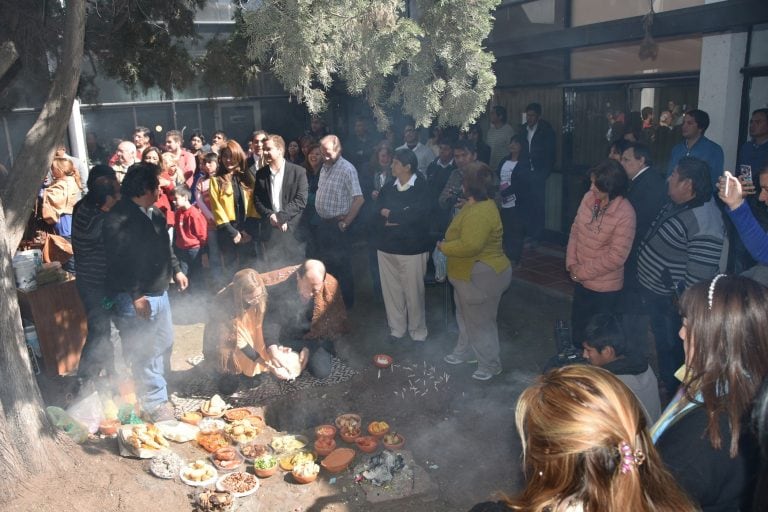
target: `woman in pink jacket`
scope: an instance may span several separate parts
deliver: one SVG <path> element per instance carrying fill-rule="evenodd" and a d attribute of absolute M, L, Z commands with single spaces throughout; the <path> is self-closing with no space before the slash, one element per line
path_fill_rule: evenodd
<path fill-rule="evenodd" d="M 584 328 L 591 317 L 598 313 L 611 313 L 623 287 L 624 277 L 624 265 L 630 252 L 635 234 L 635 212 L 628 199 L 624 197 L 628 188 L 629 180 L 622 166 L 614 160 L 607 160 L 590 170 L 591 187 L 582 200 L 571 228 L 566 257 L 566 268 L 575 284 L 572 308 L 573 345 L 580 347 L 584 336 Z"/>

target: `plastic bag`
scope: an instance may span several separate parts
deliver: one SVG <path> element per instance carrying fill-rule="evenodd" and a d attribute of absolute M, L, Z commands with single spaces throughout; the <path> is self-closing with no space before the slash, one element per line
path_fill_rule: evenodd
<path fill-rule="evenodd" d="M 101 401 L 97 392 L 94 392 L 70 406 L 66 411 L 74 419 L 85 425 L 89 432 L 93 434 L 97 432 L 101 422 L 104 418 Z"/>
<path fill-rule="evenodd" d="M 76 443 L 81 444 L 88 439 L 88 431 L 85 426 L 73 418 L 62 409 L 54 406 L 50 406 L 46 408 L 47 416 L 55 427 L 62 430 L 73 439 Z"/>
<path fill-rule="evenodd" d="M 435 269 L 435 280 L 441 283 L 445 281 L 447 276 L 447 258 L 444 253 L 443 254 L 437 246 L 432 253 L 432 257 Z"/>

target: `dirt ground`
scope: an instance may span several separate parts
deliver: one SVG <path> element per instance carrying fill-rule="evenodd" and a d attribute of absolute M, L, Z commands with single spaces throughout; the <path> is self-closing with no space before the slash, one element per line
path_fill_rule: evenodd
<path fill-rule="evenodd" d="M 429 338 L 426 343 L 404 342 L 393 346 L 388 340 L 383 304 L 372 299 L 366 268 L 356 268 L 358 300 L 351 314 L 352 330 L 347 342 L 336 348 L 343 361 L 357 372 L 349 380 L 281 395 L 264 403 L 267 424 L 276 430 L 312 436 L 313 428 L 349 411 L 361 414 L 364 425 L 373 420 L 385 420 L 407 439 L 402 452 L 414 474 L 413 487 L 405 490 L 355 483 L 352 470 L 333 476 L 322 471 L 317 481 L 307 485 L 293 484 L 290 475 L 279 474 L 261 481 L 261 487 L 254 495 L 236 500 L 235 510 L 280 512 L 305 511 L 461 511 L 492 497 L 495 492 L 514 493 L 520 486 L 520 448 L 514 426 L 514 406 L 518 395 L 554 352 L 553 325 L 556 318 L 569 318 L 569 301 L 548 295 L 530 285 L 514 282 L 502 300 L 499 317 L 504 372 L 489 382 L 477 382 L 470 378 L 474 365 L 450 366 L 441 360 L 452 348 L 456 335 L 445 322 L 444 285 L 432 285 L 427 288 Z M 26 482 L 19 498 L 3 505 L 5 511 L 129 511 L 192 510 L 192 494 L 196 491 L 179 480 L 161 480 L 148 473 L 148 461 L 119 457 L 116 440 L 107 438 L 65 447 L 72 465 L 62 471 L 51 471 Z M 174 302 L 175 343 L 169 389 L 183 392 L 186 380 L 196 370 L 186 361 L 200 352 L 207 299 L 176 298 Z M 62 405 L 73 379 L 39 379 L 47 404 Z M 188 461 L 205 456 L 203 450 L 190 443 L 171 447 Z M 374 354 L 387 353 L 394 357 L 395 367 L 379 372 L 371 363 Z M 367 460 L 367 455 L 359 452 L 353 464 Z"/>

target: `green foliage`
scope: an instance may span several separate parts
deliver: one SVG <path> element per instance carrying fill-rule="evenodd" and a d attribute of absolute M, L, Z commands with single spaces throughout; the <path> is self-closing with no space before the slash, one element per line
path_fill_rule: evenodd
<path fill-rule="evenodd" d="M 156 85 L 167 96 L 171 96 L 173 89 L 181 90 L 190 84 L 195 76 L 194 62 L 183 44 L 195 38 L 194 20 L 196 11 L 204 7 L 206 0 L 90 0 L 88 10 L 88 21 L 86 31 L 86 53 L 96 57 L 97 70 L 103 72 L 107 77 L 120 80 L 128 89 L 135 91 L 138 86 L 145 91 Z"/>
<path fill-rule="evenodd" d="M 429 125 L 435 119 L 439 125 L 469 125 L 479 114 L 492 94 L 495 78 L 491 68 L 494 58 L 481 47 L 482 41 L 490 31 L 493 19 L 491 14 L 500 0 L 415 0 L 415 5 L 423 15 L 416 21 L 406 15 L 404 2 L 400 0 L 263 0 L 257 8 L 244 14 L 244 32 L 249 41 L 248 58 L 274 73 L 287 90 L 305 103 L 310 112 L 320 112 L 327 107 L 326 93 L 336 79 L 344 80 L 348 94 L 356 95 L 365 94 L 381 129 L 388 125 L 387 107 L 401 105 L 404 113 L 412 117 L 419 126 Z"/>

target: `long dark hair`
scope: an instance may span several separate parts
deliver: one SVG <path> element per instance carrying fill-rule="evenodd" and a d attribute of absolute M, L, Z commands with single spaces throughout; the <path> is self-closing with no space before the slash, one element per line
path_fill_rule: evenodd
<path fill-rule="evenodd" d="M 714 448 L 721 449 L 722 438 L 719 426 L 720 413 L 727 416 L 731 432 L 730 457 L 736 457 L 738 450 L 742 419 L 749 410 L 761 384 L 768 373 L 768 290 L 747 277 L 722 275 L 710 281 L 699 282 L 686 290 L 681 299 L 680 308 L 686 327 L 686 347 L 692 346 L 692 356 L 687 356 L 686 360 L 688 369 L 684 387 L 687 399 L 693 402 L 701 401 L 707 412 L 708 422 L 705 432 Z"/>

